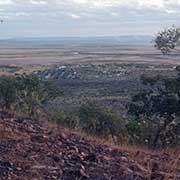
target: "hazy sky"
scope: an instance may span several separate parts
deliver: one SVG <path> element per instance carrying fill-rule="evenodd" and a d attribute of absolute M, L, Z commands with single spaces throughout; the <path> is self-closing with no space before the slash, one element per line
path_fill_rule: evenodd
<path fill-rule="evenodd" d="M 95 36 L 118 35 L 125 35 L 152 34 L 152 35 L 162 28 L 167 27 L 173 24 L 180 25 L 180 0 L 0 0 L 0 18 L 5 20 L 4 24 L 0 24 L 0 38 L 9 37 L 21 37 L 58 36 Z"/>

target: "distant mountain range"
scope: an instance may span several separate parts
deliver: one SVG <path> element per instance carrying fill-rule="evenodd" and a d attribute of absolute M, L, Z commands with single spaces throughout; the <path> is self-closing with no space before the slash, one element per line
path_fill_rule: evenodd
<path fill-rule="evenodd" d="M 3 44 L 5 43 L 20 44 L 22 43 L 27 45 L 30 44 L 41 45 L 45 44 L 50 45 L 95 45 L 93 44 L 100 45 L 147 45 L 147 46 L 152 44 L 153 36 L 145 35 L 141 36 L 118 36 L 98 37 L 42 37 L 38 38 L 34 37 L 28 38 L 20 38 L 4 39 L 0 40 L 0 43 Z"/>

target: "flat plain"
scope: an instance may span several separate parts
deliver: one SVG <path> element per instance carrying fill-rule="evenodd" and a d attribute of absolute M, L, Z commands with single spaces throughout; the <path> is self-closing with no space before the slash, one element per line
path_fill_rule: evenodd
<path fill-rule="evenodd" d="M 162 75 L 172 75 L 176 66 L 180 64 L 179 54 L 174 52 L 169 55 L 163 56 L 160 51 L 156 50 L 152 45 L 124 45 L 120 44 L 82 43 L 65 43 L 33 42 L 29 41 L 25 42 L 14 41 L 12 42 L 0 42 L 0 73 L 34 73 L 38 74 L 41 78 L 51 81 L 53 81 L 61 87 L 64 91 L 63 97 L 57 100 L 51 107 L 55 109 L 55 106 L 64 110 L 68 109 L 68 110 L 73 111 L 86 101 L 89 100 L 93 100 L 111 107 L 121 113 L 126 114 L 126 106 L 133 94 L 137 93 L 144 88 L 140 80 L 141 75 L 146 74 L 153 76 L 161 74 Z"/>
<path fill-rule="evenodd" d="M 0 42 L 0 64 L 7 64 L 26 65 L 30 65 L 37 64 L 35 65 L 64 64 L 93 63 L 134 63 L 157 64 L 169 65 L 176 64 L 180 64 L 180 60 L 178 54 L 174 53 L 168 56 L 164 56 L 157 50 L 153 46 L 147 45 L 131 45 L 109 44 L 102 45 L 100 44 L 77 44 L 79 43 L 73 44 L 59 44 L 57 43 L 53 44 L 49 44 L 45 42 L 44 43 L 28 42 L 12 42 L 14 43 L 8 42 Z"/>

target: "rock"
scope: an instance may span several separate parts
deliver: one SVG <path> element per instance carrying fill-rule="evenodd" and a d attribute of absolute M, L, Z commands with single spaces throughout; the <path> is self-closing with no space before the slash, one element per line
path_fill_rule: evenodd
<path fill-rule="evenodd" d="M 125 175 L 123 179 L 124 180 L 147 180 L 143 178 L 143 176 L 135 174 L 132 173 L 132 174 Z"/>
<path fill-rule="evenodd" d="M 129 168 L 134 171 L 137 172 L 146 173 L 149 171 L 141 165 L 136 163 L 134 163 L 130 165 Z"/>
<path fill-rule="evenodd" d="M 59 170 L 59 168 L 57 167 L 48 166 L 44 165 L 35 165 L 37 166 L 32 166 L 31 169 L 35 169 L 40 170 L 44 169 L 47 170 L 52 170 L 50 171 L 55 170 Z"/>
<path fill-rule="evenodd" d="M 7 180 L 8 178 L 8 174 L 12 169 L 13 171 L 11 163 L 7 161 L 2 161 L 1 159 L 0 164 L 0 179 L 3 180 Z"/>
<path fill-rule="evenodd" d="M 37 166 L 32 166 L 31 169 L 38 169 L 39 170 L 46 169 L 46 166 L 42 165 L 35 165 Z"/>
<path fill-rule="evenodd" d="M 79 153 L 79 149 L 75 146 L 71 146 L 72 151 L 73 150 L 77 153 Z"/>
<path fill-rule="evenodd" d="M 159 166 L 157 162 L 158 161 L 152 161 L 152 172 L 155 172 L 159 170 Z"/>
<path fill-rule="evenodd" d="M 40 134 L 36 134 L 38 135 L 32 135 L 31 137 L 31 141 L 40 143 L 44 143 L 48 141 L 48 137 Z"/>
<path fill-rule="evenodd" d="M 13 128 L 17 129 L 12 134 L 8 134 L 1 139 L 0 140 L 0 180 L 31 180 L 73 180 L 77 179 L 82 180 L 86 179 L 91 180 L 147 180 L 147 177 L 153 180 L 158 180 L 165 179 L 165 177 L 170 178 L 167 180 L 176 179 L 180 179 L 180 173 L 177 168 L 166 167 L 166 159 L 172 160 L 176 160 L 179 165 L 180 161 L 175 155 L 171 154 L 168 155 L 164 154 L 162 156 L 158 154 L 149 152 L 144 153 L 140 151 L 136 152 L 115 148 L 112 146 L 98 144 L 95 140 L 89 140 L 78 135 L 67 132 L 60 128 L 55 128 L 51 130 L 51 126 L 45 125 L 41 122 L 32 121 L 29 119 L 18 121 L 8 118 L 5 120 L 0 122 L 1 125 L 13 132 Z M 149 170 L 149 161 L 151 165 Z M 136 158 L 132 156 L 136 154 Z"/>
<path fill-rule="evenodd" d="M 123 173 L 123 174 L 128 175 L 129 174 L 133 174 L 133 171 L 129 168 L 124 165 L 123 166 L 122 164 L 121 169 Z"/>
<path fill-rule="evenodd" d="M 127 162 L 128 162 L 128 158 L 124 156 L 123 155 L 120 159 L 122 160 L 120 161 Z"/>
<path fill-rule="evenodd" d="M 92 153 L 90 154 L 85 157 L 84 156 L 84 161 L 89 161 L 94 162 L 98 159 L 97 158 L 96 154 Z"/>
<path fill-rule="evenodd" d="M 70 159 L 77 162 L 80 162 L 84 159 L 78 154 L 72 154 L 71 156 L 70 154 Z"/>
<path fill-rule="evenodd" d="M 61 159 L 60 156 L 56 155 L 53 155 L 52 158 L 57 164 Z"/>
<path fill-rule="evenodd" d="M 89 176 L 85 173 L 84 169 L 80 169 L 80 175 L 81 177 L 85 177 L 88 178 Z"/>
<path fill-rule="evenodd" d="M 116 157 L 121 156 L 122 156 L 122 151 L 121 153 L 118 149 L 114 149 L 111 151 L 111 155 L 114 157 L 118 156 Z"/>
<path fill-rule="evenodd" d="M 103 156 L 103 159 L 107 161 L 111 161 L 112 160 L 111 157 Z"/>
<path fill-rule="evenodd" d="M 139 151 L 137 151 L 135 155 L 135 157 L 140 155 L 141 152 Z"/>
<path fill-rule="evenodd" d="M 60 135 L 60 137 L 64 139 L 64 140 L 68 139 L 68 136 L 63 132 L 61 132 Z"/>

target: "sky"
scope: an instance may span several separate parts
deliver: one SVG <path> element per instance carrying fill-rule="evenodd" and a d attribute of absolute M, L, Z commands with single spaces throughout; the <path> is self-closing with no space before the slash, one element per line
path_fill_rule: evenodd
<path fill-rule="evenodd" d="M 85 37 L 96 36 L 112 36 L 135 35 L 153 35 L 162 29 L 173 25 L 180 26 L 180 0 L 0 0 L 0 19 L 4 19 L 4 23 L 0 24 L 0 38 L 25 37 L 48 37 L 81 36 Z"/>

